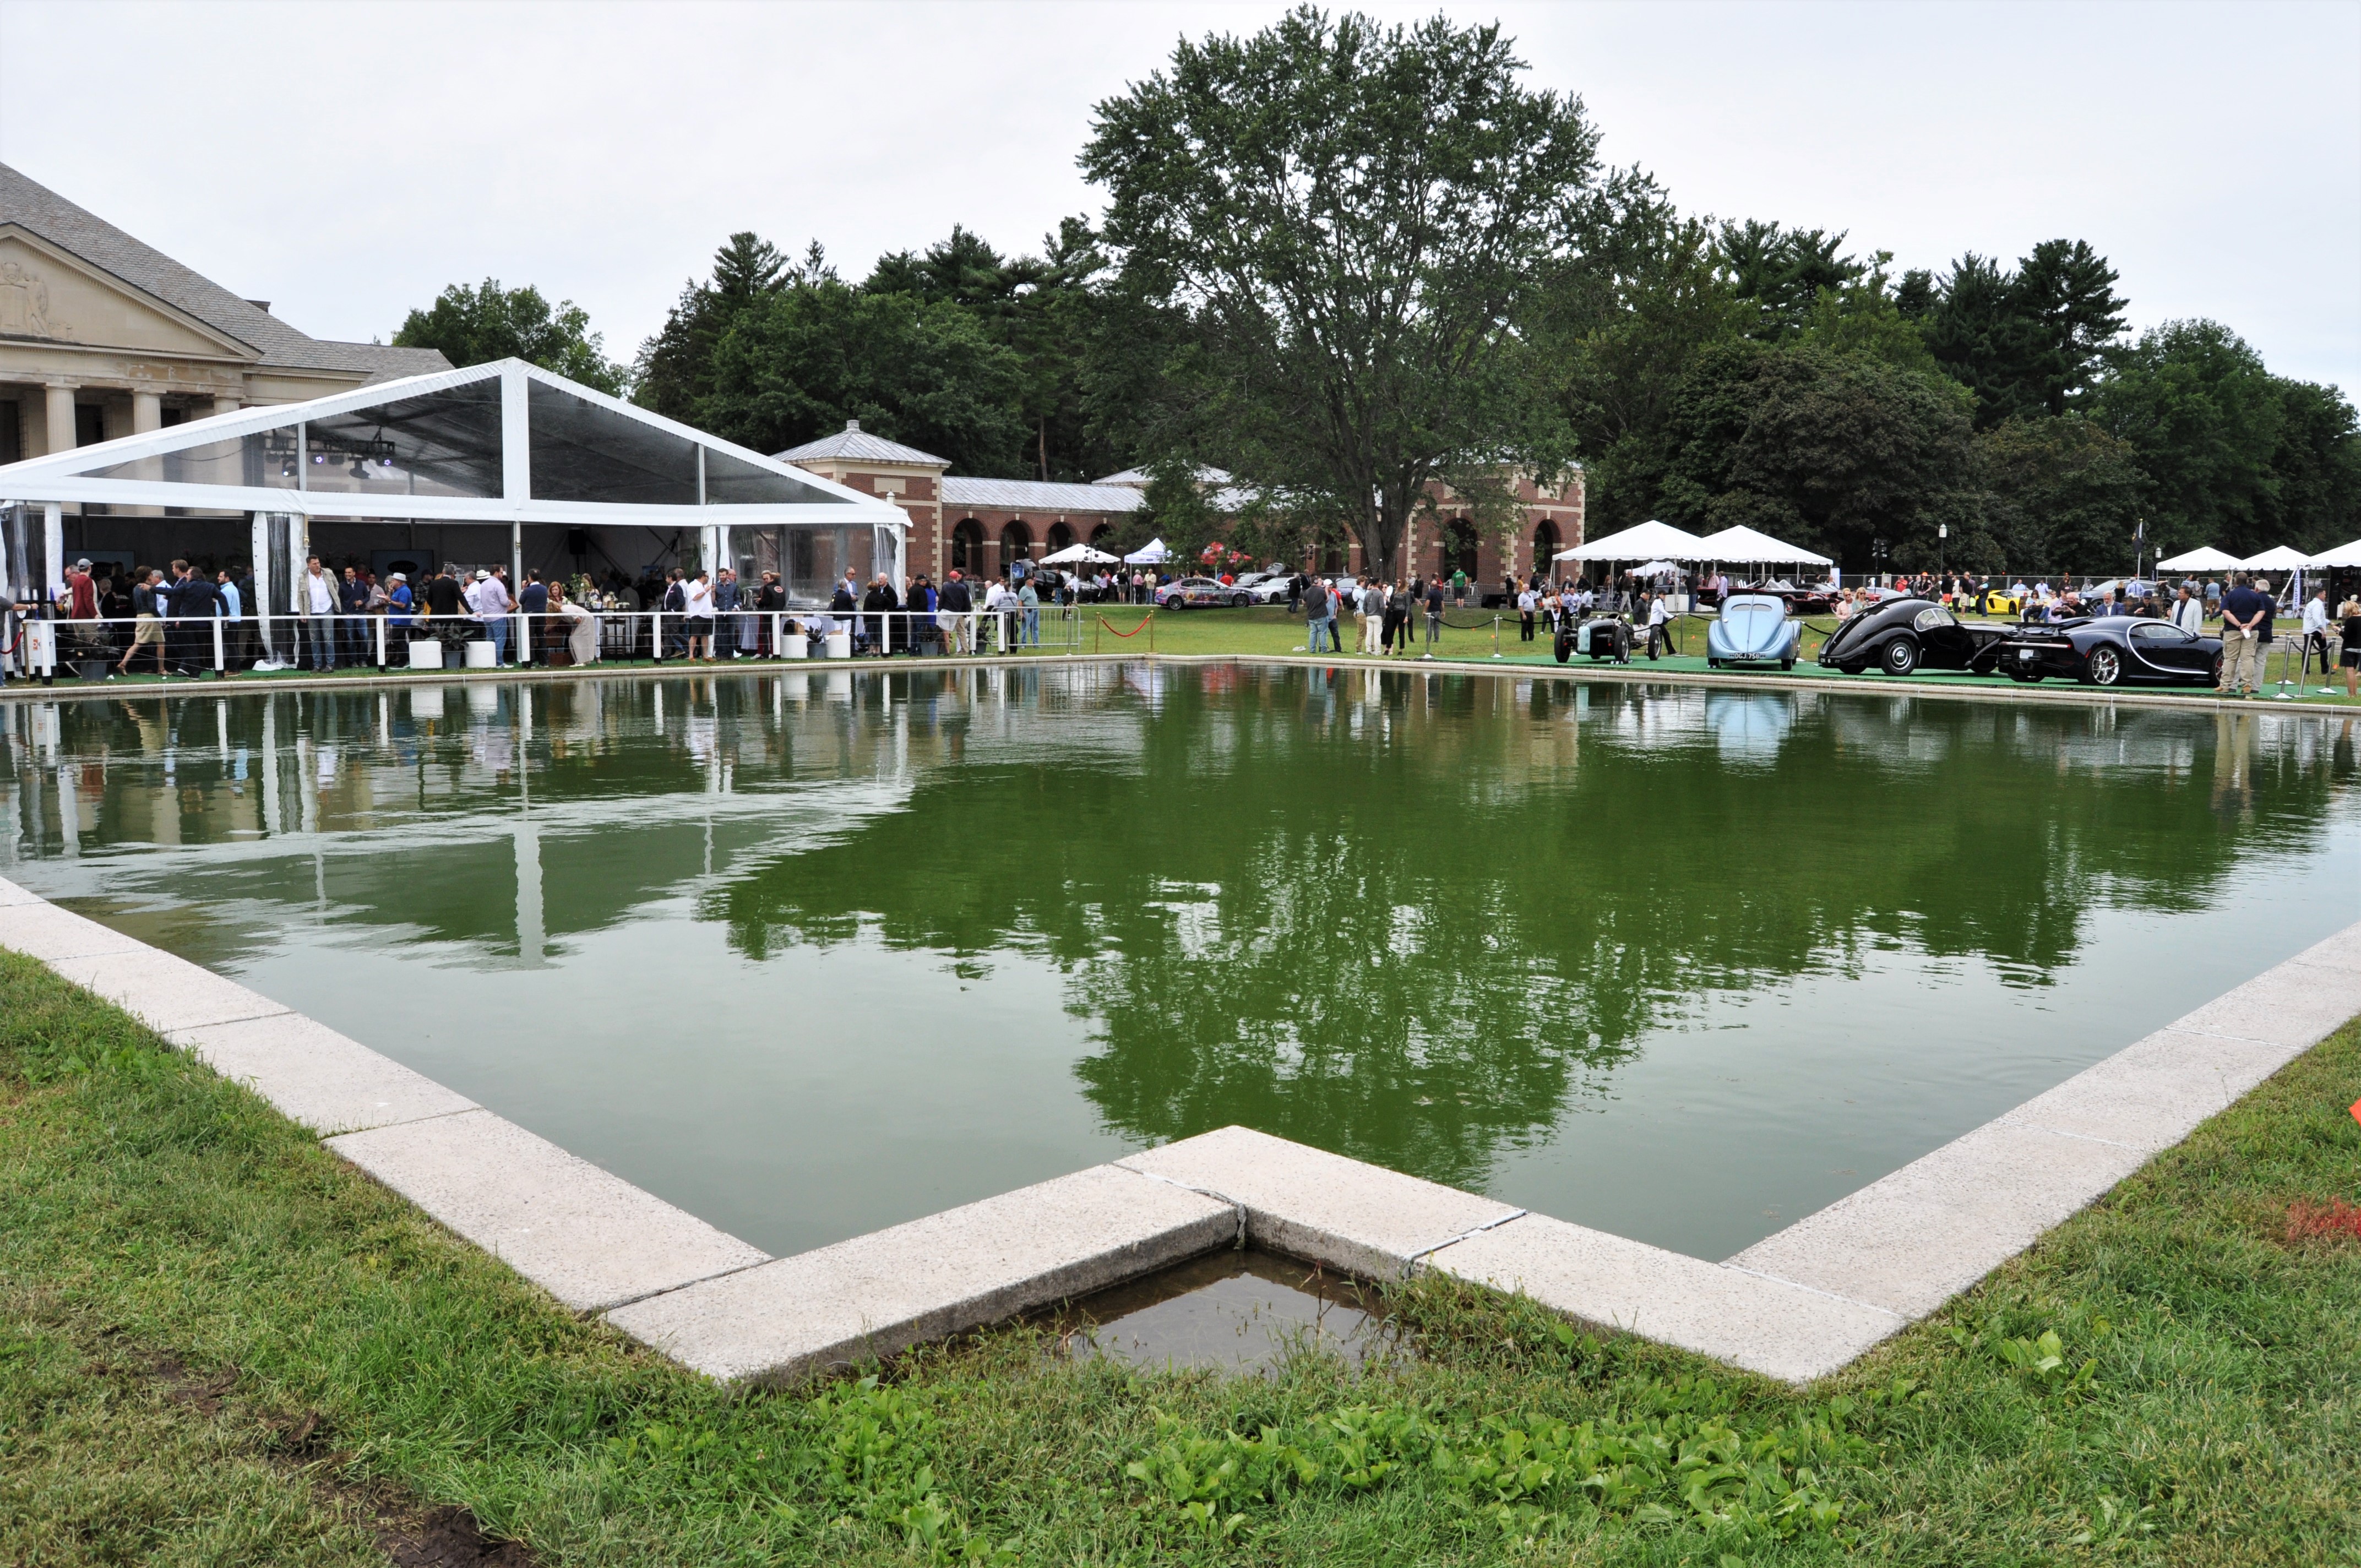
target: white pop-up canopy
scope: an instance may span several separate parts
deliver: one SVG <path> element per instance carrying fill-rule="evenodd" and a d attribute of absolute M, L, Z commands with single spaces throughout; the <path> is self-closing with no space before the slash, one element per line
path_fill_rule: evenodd
<path fill-rule="evenodd" d="M 2289 571 L 2298 569 L 2310 564 L 2310 557 L 2290 547 L 2282 545 L 2237 563 L 2239 569 Z"/>
<path fill-rule="evenodd" d="M 1116 564 L 1119 558 L 1114 554 L 1098 550 L 1085 543 L 1077 543 L 1062 550 L 1049 554 L 1042 558 L 1042 565 L 1094 564 Z"/>
<path fill-rule="evenodd" d="M 1559 552 L 1553 558 L 1556 560 L 1599 561 L 1650 561 L 1662 557 L 1681 561 L 1706 559 L 1701 540 L 1685 531 L 1653 519 L 1613 534 Z"/>
<path fill-rule="evenodd" d="M 2315 568 L 2336 568 L 2361 567 L 2361 537 L 2309 558 L 2307 565 Z"/>
<path fill-rule="evenodd" d="M 2155 564 L 2157 571 L 2222 572 L 2235 569 L 2240 565 L 2239 561 L 2225 553 L 2209 546 L 2197 548 Z"/>
<path fill-rule="evenodd" d="M 1123 561 L 1127 564 L 1145 565 L 1161 564 L 1168 559 L 1170 553 L 1162 540 L 1159 537 L 1152 540 L 1139 550 L 1124 554 Z"/>
<path fill-rule="evenodd" d="M 1735 525 L 1705 537 L 1698 544 L 1701 558 L 1714 562 L 1748 565 L 1791 564 L 1834 565 L 1830 557 L 1773 538 L 1743 525 Z"/>

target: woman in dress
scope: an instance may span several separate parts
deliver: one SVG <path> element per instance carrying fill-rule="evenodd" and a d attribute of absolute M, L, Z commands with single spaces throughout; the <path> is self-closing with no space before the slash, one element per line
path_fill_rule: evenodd
<path fill-rule="evenodd" d="M 598 620 L 588 609 L 566 594 L 563 583 L 550 584 L 550 614 L 560 619 L 560 623 L 566 627 L 566 642 L 570 663 L 579 666 L 597 662 L 599 656 Z"/>

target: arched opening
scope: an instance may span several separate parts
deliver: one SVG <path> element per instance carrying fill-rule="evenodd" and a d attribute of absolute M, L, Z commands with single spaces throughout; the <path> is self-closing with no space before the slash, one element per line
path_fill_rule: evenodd
<path fill-rule="evenodd" d="M 954 527 L 950 542 L 950 567 L 972 575 L 981 568 L 983 541 L 983 527 L 977 519 L 969 518 L 961 521 Z"/>
<path fill-rule="evenodd" d="M 1028 526 L 1020 521 L 1012 521 L 1005 526 L 1000 534 L 999 567 L 1003 574 L 1008 573 L 1014 563 L 1029 561 L 1032 534 Z"/>
<path fill-rule="evenodd" d="M 1445 526 L 1438 542 L 1438 574 L 1447 578 L 1456 572 L 1464 572 L 1471 582 L 1477 578 L 1478 566 L 1478 540 L 1474 526 L 1467 519 L 1452 519 Z"/>
<path fill-rule="evenodd" d="M 1093 528 L 1089 542 L 1093 547 L 1104 549 L 1112 548 L 1105 543 L 1115 537 L 1119 531 L 1116 525 L 1110 523 L 1100 523 Z"/>
<path fill-rule="evenodd" d="M 1532 536 L 1532 571 L 1543 574 L 1554 574 L 1556 569 L 1552 558 L 1562 548 L 1560 532 L 1554 521 L 1544 520 L 1535 526 Z"/>
<path fill-rule="evenodd" d="M 1072 529 L 1062 521 L 1051 525 L 1048 533 L 1048 543 L 1050 553 L 1055 553 L 1069 548 L 1074 542 Z"/>

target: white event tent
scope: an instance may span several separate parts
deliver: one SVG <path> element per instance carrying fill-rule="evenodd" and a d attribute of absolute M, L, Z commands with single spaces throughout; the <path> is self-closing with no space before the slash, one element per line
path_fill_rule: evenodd
<path fill-rule="evenodd" d="M 1096 565 L 1118 564 L 1120 557 L 1081 543 L 1077 543 L 1043 557 L 1040 564 L 1049 565 L 1092 564 Z"/>
<path fill-rule="evenodd" d="M 2159 572 L 2176 571 L 2195 572 L 2224 572 L 2237 569 L 2241 564 L 2237 559 L 2212 547 L 2200 547 L 2155 564 L 2155 569 Z"/>
<path fill-rule="evenodd" d="M 1773 538 L 1744 525 L 1735 525 L 1702 538 L 1698 546 L 1703 560 L 1737 565 L 1834 565 L 1831 557 Z"/>
<path fill-rule="evenodd" d="M 1587 562 L 1652 561 L 1661 557 L 1677 561 L 1695 561 L 1707 558 L 1702 550 L 1703 542 L 1694 535 L 1659 521 L 1651 520 L 1617 532 L 1557 553 L 1552 559 Z"/>
<path fill-rule="evenodd" d="M 2309 558 L 2306 564 L 2312 568 L 2344 568 L 2361 567 L 2361 537 Z"/>
<path fill-rule="evenodd" d="M 513 358 L 385 382 L 302 402 L 252 407 L 0 466 L 6 549 L 0 553 L 0 590 L 54 589 L 72 557 L 63 537 L 70 507 L 82 550 L 157 562 L 205 551 L 250 558 L 262 617 L 289 613 L 304 560 L 433 551 L 423 559 L 483 565 L 507 560 L 515 573 L 597 552 L 616 565 L 682 558 L 692 545 L 704 564 L 779 572 L 792 593 L 824 595 L 843 571 L 886 571 L 906 581 L 906 517 L 901 509 Z"/>
<path fill-rule="evenodd" d="M 1139 550 L 1126 554 L 1122 558 L 1126 564 L 1148 565 L 1161 564 L 1168 559 L 1170 553 L 1159 536 L 1152 540 Z"/>
<path fill-rule="evenodd" d="M 2301 568 L 2310 564 L 2311 558 L 2290 547 L 2283 545 L 2235 563 L 2239 569 L 2252 571 L 2257 570 L 2289 571 Z"/>

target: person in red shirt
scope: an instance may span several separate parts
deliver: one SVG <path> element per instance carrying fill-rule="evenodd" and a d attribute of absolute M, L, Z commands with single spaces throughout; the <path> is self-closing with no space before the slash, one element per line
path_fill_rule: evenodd
<path fill-rule="evenodd" d="M 70 593 L 69 619 L 78 621 L 97 620 L 98 615 L 97 595 L 89 559 L 81 559 L 67 575 L 66 581 Z"/>

